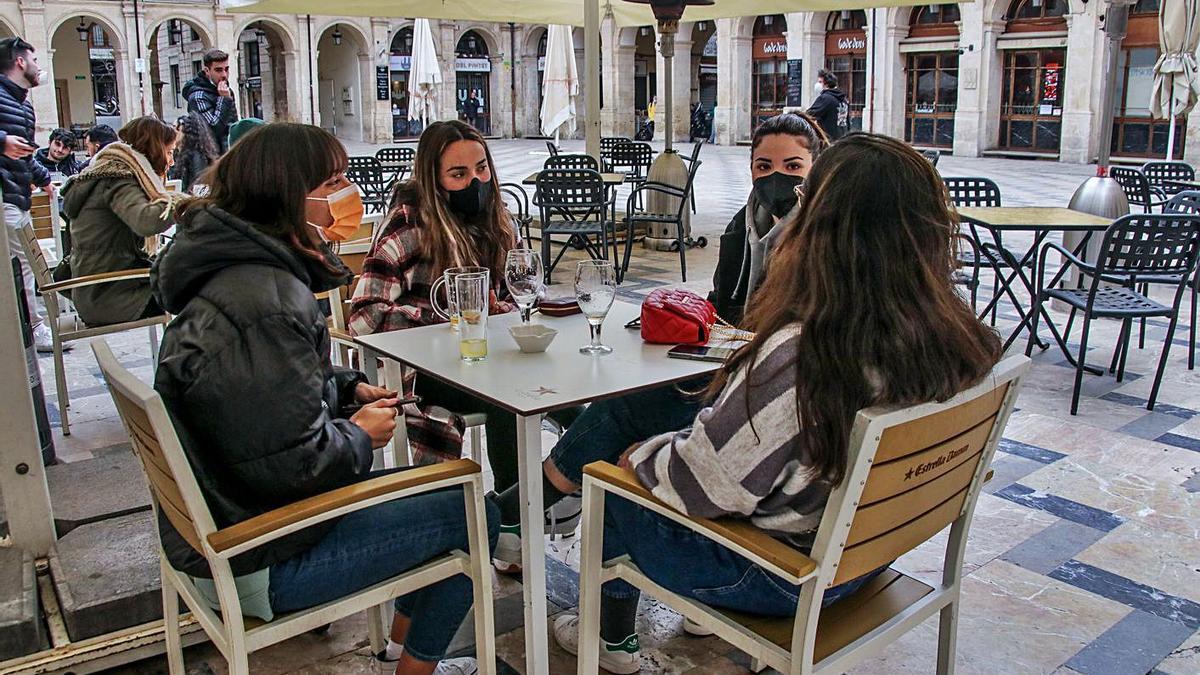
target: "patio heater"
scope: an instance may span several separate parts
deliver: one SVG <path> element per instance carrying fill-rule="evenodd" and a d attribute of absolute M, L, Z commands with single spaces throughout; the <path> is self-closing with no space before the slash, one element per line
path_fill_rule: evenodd
<path fill-rule="evenodd" d="M 1102 98 L 1102 123 L 1096 175 L 1089 178 L 1077 188 L 1069 203 L 1069 208 L 1099 216 L 1114 219 L 1129 213 L 1129 204 L 1122 188 L 1114 179 L 1108 176 L 1114 118 L 1114 105 L 1117 71 L 1113 64 L 1117 62 L 1121 43 L 1127 32 L 1129 9 L 1136 0 L 1110 0 L 1105 19 L 1105 28 L 1109 65 Z M 1065 238 L 1070 246 L 1076 245 L 1083 235 L 1076 233 L 1066 233 Z M 1094 237 L 1087 252 L 1092 260 L 1101 242 Z"/>
<path fill-rule="evenodd" d="M 689 169 L 673 147 L 673 62 L 678 24 L 687 5 L 713 5 L 715 0 L 625 0 L 637 4 L 649 4 L 656 18 L 660 40 L 660 51 L 665 61 L 664 86 L 664 129 L 665 151 L 656 158 L 647 175 L 648 180 L 682 188 L 686 186 Z M 662 251 L 675 250 L 675 246 L 691 246 L 690 212 L 686 207 L 683 211 L 683 240 L 676 242 L 677 232 L 672 224 L 651 224 L 642 243 L 645 248 Z M 653 192 L 647 196 L 646 207 L 651 213 L 671 213 L 678 210 L 680 199 Z"/>

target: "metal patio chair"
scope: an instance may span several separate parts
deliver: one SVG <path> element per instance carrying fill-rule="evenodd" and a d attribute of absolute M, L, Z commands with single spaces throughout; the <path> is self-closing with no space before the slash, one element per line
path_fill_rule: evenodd
<path fill-rule="evenodd" d="M 1072 308 L 1061 336 L 1052 322 L 1047 322 L 1056 341 L 1068 355 L 1067 341 L 1076 313 L 1081 311 L 1084 315 L 1070 413 L 1076 415 L 1092 319 L 1113 318 L 1123 321 L 1118 342 L 1113 358 L 1118 380 L 1123 378 L 1132 319 L 1162 317 L 1170 320 L 1147 406 L 1147 410 L 1153 410 L 1178 320 L 1179 306 L 1188 281 L 1194 273 L 1200 245 L 1200 216 L 1176 214 L 1138 214 L 1121 217 L 1105 231 L 1095 265 L 1080 259 L 1064 246 L 1051 242 L 1044 244 L 1039 256 L 1037 287 L 1026 354 L 1031 354 L 1043 303 L 1056 299 Z M 1137 284 L 1145 281 L 1176 286 L 1171 306 L 1161 304 L 1134 289 Z M 1062 256 L 1064 264 L 1047 284 L 1045 259 L 1052 249 Z M 1072 266 L 1079 271 L 1075 288 L 1056 287 Z"/>
<path fill-rule="evenodd" d="M 356 184 L 360 189 L 364 206 L 368 211 L 385 212 L 393 183 L 385 178 L 385 171 L 379 159 L 368 156 L 361 157 L 350 157 L 346 175 L 347 179 Z"/>
<path fill-rule="evenodd" d="M 531 236 L 531 226 L 534 220 L 531 212 L 529 196 L 523 187 L 516 183 L 501 183 L 499 187 L 502 198 L 508 207 L 516 227 L 518 235 L 522 237 L 526 246 L 530 246 Z"/>
<path fill-rule="evenodd" d="M 1190 182 L 1195 181 L 1195 170 L 1190 164 L 1180 161 L 1148 161 L 1140 168 L 1152 187 L 1160 188 L 1168 197 L 1183 190 L 1178 187 L 1172 185 L 1170 181 L 1185 181 Z"/>
<path fill-rule="evenodd" d="M 600 461 L 584 468 L 583 488 L 584 513 L 580 570 L 580 625 L 577 673 L 592 675 L 598 672 L 600 584 L 620 577 L 750 656 L 752 669 L 764 665 L 783 673 L 839 674 L 888 649 L 898 638 L 938 615 L 936 673 L 953 673 L 964 558 L 973 513 L 989 467 L 1031 362 L 1017 355 L 1000 362 L 979 384 L 942 403 L 859 410 L 850 434 L 847 477 L 829 494 L 811 550 L 807 555 L 742 519 L 700 519 L 680 513 L 653 496 L 632 472 Z M 671 592 L 643 573 L 628 555 L 607 561 L 602 558 L 605 500 L 609 495 L 624 498 L 728 549 L 732 555 L 752 560 L 760 570 L 800 587 L 795 616 L 777 618 L 746 614 L 712 606 Z M 942 550 L 940 581 L 930 584 L 894 569 L 885 569 L 856 592 L 827 607 L 821 607 L 824 590 L 876 570 L 937 535 L 949 525 L 949 538 Z"/>
<path fill-rule="evenodd" d="M 699 161 L 700 152 L 707 139 L 702 139 L 694 143 L 693 149 L 691 155 L 680 155 L 681 157 L 689 167 Z M 697 213 L 695 195 L 694 190 L 690 196 L 691 210 L 693 214 Z"/>
<path fill-rule="evenodd" d="M 994 271 L 991 307 L 991 326 L 996 324 L 999 300 L 1002 291 L 1012 296 L 1011 282 L 1005 283 L 1005 270 L 1011 270 L 1018 267 L 1018 256 L 1004 247 L 999 234 L 988 231 L 986 238 L 982 236 L 975 224 L 967 223 L 966 231 L 959 234 L 970 243 L 970 251 L 959 250 L 957 261 L 960 268 L 972 268 L 971 278 L 977 288 L 979 274 L 984 264 L 990 266 Z M 943 177 L 951 205 L 958 207 L 1002 207 L 1001 193 L 997 184 L 987 177 Z M 977 292 L 973 288 L 971 296 L 972 308 L 976 307 Z M 1019 306 L 1012 297 L 1015 306 Z"/>
<path fill-rule="evenodd" d="M 653 224 L 674 224 L 676 233 L 675 245 L 679 253 L 681 266 L 681 280 L 686 283 L 686 252 L 690 243 L 685 237 L 683 226 L 684 216 L 694 189 L 694 179 L 702 161 L 697 159 L 690 166 L 686 183 L 683 188 L 655 181 L 645 181 L 633 189 L 627 199 L 627 206 L 625 219 L 626 231 L 624 257 L 618 269 L 618 283 L 622 280 L 629 266 L 636 228 L 640 225 L 647 227 Z M 635 204 L 643 203 L 643 193 L 655 193 L 679 200 L 674 212 L 656 213 L 638 210 Z"/>
<path fill-rule="evenodd" d="M 599 172 L 587 169 L 546 169 L 538 174 L 534 204 L 539 207 L 541 223 L 541 250 L 547 284 L 551 283 L 552 272 L 570 245 L 577 243 L 594 259 L 608 259 L 609 232 L 614 228 L 611 213 L 615 196 L 611 198 Z M 568 241 L 559 251 L 558 255 L 551 259 L 551 235 L 568 235 Z M 617 254 L 614 236 L 613 257 Z"/>
<path fill-rule="evenodd" d="M 415 148 L 403 147 L 387 147 L 379 149 L 374 157 L 379 160 L 384 172 L 391 172 L 390 183 L 403 182 L 406 174 L 411 172 L 415 161 Z"/>
<path fill-rule="evenodd" d="M 596 158 L 586 154 L 570 154 L 562 153 L 546 159 L 543 165 L 543 169 L 584 169 L 599 172 L 601 171 L 600 163 Z"/>
<path fill-rule="evenodd" d="M 1161 189 L 1151 185 L 1146 175 L 1138 168 L 1114 166 L 1109 169 L 1109 174 L 1122 188 L 1126 195 L 1132 212 L 1136 208 L 1141 208 L 1144 213 L 1150 213 L 1155 209 L 1161 208 L 1167 200 L 1165 193 Z"/>

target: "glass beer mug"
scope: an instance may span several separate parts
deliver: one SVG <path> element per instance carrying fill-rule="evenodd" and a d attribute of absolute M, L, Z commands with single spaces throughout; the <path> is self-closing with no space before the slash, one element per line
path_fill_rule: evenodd
<path fill-rule="evenodd" d="M 449 322 L 452 330 L 458 330 L 459 318 L 459 311 L 456 299 L 454 280 L 457 276 L 465 274 L 476 274 L 489 272 L 489 268 L 474 266 L 448 267 L 444 272 L 432 285 L 430 291 L 430 301 L 432 309 L 437 316 Z M 438 292 L 441 287 L 445 289 L 444 296 L 446 301 L 444 305 L 440 302 Z"/>

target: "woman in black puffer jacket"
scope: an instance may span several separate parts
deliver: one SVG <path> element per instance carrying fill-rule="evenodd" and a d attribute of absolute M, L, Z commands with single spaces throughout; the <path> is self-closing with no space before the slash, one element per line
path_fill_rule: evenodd
<path fill-rule="evenodd" d="M 350 185 L 343 174 L 349 161 L 341 144 L 326 131 L 307 125 L 272 123 L 247 135 L 211 169 L 211 194 L 180 209 L 178 235 L 152 268 L 151 283 L 160 305 L 176 316 L 166 329 L 154 384 L 179 428 L 181 440 L 219 529 L 296 501 L 371 477 L 372 450 L 389 442 L 395 423 L 395 393 L 367 385 L 363 374 L 331 366 L 329 329 L 313 294 L 348 283 L 349 271 L 324 243 L 319 233 L 335 224 L 327 197 Z M 367 587 L 455 549 L 468 547 L 463 493 L 449 490 L 393 500 L 307 529 L 235 557 L 231 563 L 243 599 L 268 597 L 267 617 L 320 604 Z M 459 575 L 398 599 L 387 658 L 396 659 L 398 675 L 427 675 L 434 670 L 472 603 L 471 581 Z M 193 577 L 210 577 L 205 560 L 161 517 L 160 531 L 170 564 Z M 489 506 L 490 537 L 494 545 L 498 519 Z M 364 406 L 347 419 L 341 412 L 352 403 Z"/>
<path fill-rule="evenodd" d="M 181 180 L 183 191 L 190 192 L 201 176 L 219 157 L 217 146 L 209 128 L 197 114 L 193 113 L 179 119 L 178 125 L 180 139 L 174 165 L 167 177 L 173 179 Z"/>

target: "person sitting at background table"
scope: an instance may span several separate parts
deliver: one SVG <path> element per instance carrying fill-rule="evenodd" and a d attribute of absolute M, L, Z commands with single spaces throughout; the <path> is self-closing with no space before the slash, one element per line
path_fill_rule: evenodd
<path fill-rule="evenodd" d="M 49 145 L 36 151 L 34 155 L 34 160 L 41 164 L 52 174 L 60 174 L 63 178 L 75 175 L 80 171 L 80 164 L 74 155 L 76 139 L 74 135 L 69 129 L 57 128 L 51 132 L 49 139 Z"/>
<path fill-rule="evenodd" d="M 86 168 L 90 163 L 93 157 L 107 145 L 118 140 L 117 132 L 108 125 L 104 124 L 100 124 L 92 127 L 84 134 L 83 141 L 85 153 L 88 158 L 80 165 L 80 171 Z"/>
<path fill-rule="evenodd" d="M 244 136 L 212 169 L 209 194 L 178 209 L 179 233 L 156 262 L 151 275 L 156 297 L 176 317 L 166 328 L 154 383 L 180 431 L 180 439 L 219 529 L 300 500 L 372 478 L 373 451 L 392 440 L 397 402 L 395 392 L 369 385 L 361 373 L 331 366 L 328 326 L 314 295 L 348 283 L 350 272 L 323 242 L 348 219 L 358 223 L 362 209 L 331 209 L 331 197 L 353 186 L 344 175 L 349 160 L 339 140 L 315 125 L 269 124 Z M 262 618 L 319 605 L 375 584 L 468 544 L 463 493 L 457 488 L 392 500 L 306 529 L 232 558 L 231 564 L 243 605 Z M 457 575 L 397 599 L 389 646 L 379 658 L 394 663 L 396 675 L 464 675 L 477 672 L 474 659 L 440 660 L 474 601 L 469 578 Z M 204 560 L 163 517 L 158 520 L 168 563 L 200 580 L 212 577 Z M 488 505 L 489 537 L 494 545 L 497 515 Z"/>
<path fill-rule="evenodd" d="M 169 178 L 182 181 L 182 191 L 190 193 L 200 177 L 220 156 L 216 142 L 208 125 L 194 112 L 180 118 L 178 124 L 180 138 L 178 150 L 174 165 L 169 173 Z"/>
<path fill-rule="evenodd" d="M 732 219 L 721 239 L 710 299 L 722 317 L 733 324 L 740 321 L 747 298 L 759 285 L 775 244 L 794 222 L 799 206 L 799 191 L 812 165 L 829 144 L 816 122 L 809 115 L 785 113 L 768 119 L 756 129 L 751 143 L 750 166 L 753 188 L 744 207 Z M 630 444 L 623 434 L 604 436 L 591 432 L 618 418 L 625 430 L 640 439 L 684 427 L 692 421 L 703 405 L 699 397 L 684 392 L 705 389 L 707 380 L 647 390 L 597 402 L 588 407 L 557 444 L 563 451 L 582 441 L 594 445 L 599 456 L 616 456 Z M 500 493 L 497 500 L 501 508 L 501 532 L 495 556 L 506 569 L 516 569 L 520 562 L 520 493 L 515 487 Z M 559 513 L 582 504 L 575 495 L 580 476 L 563 473 L 556 465 L 552 456 L 544 462 L 544 504 Z M 567 503 L 563 495 L 572 495 Z"/>
<path fill-rule="evenodd" d="M 903 142 L 880 135 L 854 133 L 828 148 L 812 167 L 795 226 L 786 228 L 764 282 L 749 303 L 743 326 L 756 337 L 726 362 L 706 391 L 707 405 L 686 428 L 643 439 L 628 433 L 625 419 L 609 419 L 569 448 L 554 448 L 554 463 L 578 483 L 584 465 L 603 459 L 633 469 L 641 483 L 669 506 L 692 517 L 744 519 L 806 554 L 810 550 L 826 501 L 847 471 L 849 434 L 857 411 L 868 406 L 905 406 L 948 399 L 985 377 L 1002 356 L 998 334 L 979 321 L 951 281 L 957 217 L 947 206 L 942 181 L 929 162 Z M 628 554 L 646 576 L 667 589 L 715 607 L 767 616 L 793 616 L 800 589 L 707 538 L 622 498 L 610 495 L 605 504 L 604 560 Z M 639 661 L 635 621 L 639 591 L 620 579 L 602 586 L 600 666 L 614 673 L 637 673 Z M 568 652 L 577 653 L 579 618 L 566 614 L 555 621 L 554 638 Z M 824 604 L 849 596 L 882 568 L 825 591 Z M 611 437 L 620 436 L 629 449 L 617 454 L 595 452 L 616 447 Z"/>
<path fill-rule="evenodd" d="M 177 135 L 173 127 L 153 116 L 144 116 L 131 121 L 120 130 L 121 141 L 111 143 L 96 154 L 88 167 L 63 187 L 63 212 L 69 219 L 71 277 L 78 277 L 124 270 L 150 268 L 151 260 L 146 250 L 146 238 L 166 231 L 173 225 L 172 210 L 183 195 L 167 192 L 164 178 L 172 164 Z M 132 321 L 162 314 L 162 309 L 152 297 L 149 281 L 143 279 L 132 279 L 82 287 L 72 291 L 71 296 L 79 317 L 87 324 L 95 326 Z"/>
<path fill-rule="evenodd" d="M 420 137 L 411 180 L 397 186 L 390 202 L 388 220 L 363 263 L 363 273 L 354 294 L 348 328 L 353 335 L 364 335 L 445 322 L 432 309 L 429 290 L 447 268 L 461 266 L 488 267 L 494 292 L 491 315 L 513 311 L 516 306 L 498 298 L 507 294 L 502 284 L 506 253 L 519 245 L 516 227 L 502 199 L 488 145 L 478 130 L 458 120 L 429 124 Z M 486 413 L 487 453 L 498 491 L 518 484 L 516 417 L 493 404 L 474 398 L 438 380 L 417 375 L 414 392 L 421 396 L 424 415 L 409 417 L 410 439 L 418 464 L 461 456 L 463 426 L 460 414 Z M 550 416 L 566 426 L 576 413 L 567 410 Z"/>

